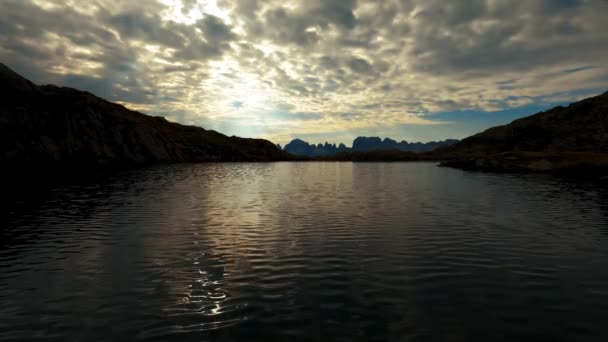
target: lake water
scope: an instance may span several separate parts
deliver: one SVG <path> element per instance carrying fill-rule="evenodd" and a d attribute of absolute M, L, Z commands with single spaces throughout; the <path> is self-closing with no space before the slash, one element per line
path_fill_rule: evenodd
<path fill-rule="evenodd" d="M 194 341 L 350 341 L 608 341 L 608 190 L 605 185 L 534 175 L 523 176 L 476 173 L 437 167 L 432 163 L 311 163 L 286 163 L 170 165 L 121 172 L 94 182 L 80 182 L 4 199 L 0 246 L 0 340 L 113 341 L 125 340 Z"/>

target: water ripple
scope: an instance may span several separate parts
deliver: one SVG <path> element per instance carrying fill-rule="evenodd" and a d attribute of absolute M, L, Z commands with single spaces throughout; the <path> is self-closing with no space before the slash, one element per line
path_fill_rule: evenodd
<path fill-rule="evenodd" d="M 0 302 L 0 340 L 102 340 L 259 341 L 282 340 L 322 341 L 485 340 L 607 340 L 608 334 L 604 324 L 608 306 L 608 189 L 596 184 L 539 176 L 491 175 L 439 168 L 429 163 L 357 164 L 343 163 L 236 164 L 172 165 L 118 173 L 105 179 L 52 187 L 29 195 L 4 195 L 5 210 L 0 217 Z"/>

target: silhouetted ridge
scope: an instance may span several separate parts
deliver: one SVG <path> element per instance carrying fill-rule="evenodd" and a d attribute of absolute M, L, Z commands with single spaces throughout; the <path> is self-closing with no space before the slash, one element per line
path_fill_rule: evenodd
<path fill-rule="evenodd" d="M 490 169 L 514 171 L 524 170 L 545 171 L 568 168 L 582 169 L 592 167 L 596 169 L 608 169 L 608 92 L 601 95 L 582 100 L 565 107 L 559 106 L 549 110 L 516 120 L 506 125 L 494 127 L 467 138 L 456 144 L 429 153 L 426 157 L 450 161 L 444 165 L 475 169 Z"/>
<path fill-rule="evenodd" d="M 516 150 L 523 151 L 568 151 L 572 152 L 583 151 L 608 152 L 608 91 L 606 93 L 571 104 L 567 107 L 559 106 L 549 110 L 516 120 L 506 125 L 494 127 L 467 138 L 456 144 L 437 151 L 452 154 L 475 155 L 504 152 Z"/>
<path fill-rule="evenodd" d="M 79 164 L 174 162 L 230 161 L 268 161 L 288 159 L 290 155 L 278 149 L 273 143 L 265 140 L 229 137 L 217 132 L 170 122 L 162 117 L 148 116 L 102 99 L 87 92 L 52 85 L 36 86 L 4 65 L 0 65 L 1 92 L 4 98 L 0 105 L 0 162 L 23 163 Z"/>
<path fill-rule="evenodd" d="M 36 87 L 32 82 L 21 76 L 8 67 L 4 64 L 0 63 L 0 90 L 3 94 L 4 100 L 8 101 L 12 101 L 14 100 L 13 96 L 18 96 L 38 91 L 37 90 Z"/>

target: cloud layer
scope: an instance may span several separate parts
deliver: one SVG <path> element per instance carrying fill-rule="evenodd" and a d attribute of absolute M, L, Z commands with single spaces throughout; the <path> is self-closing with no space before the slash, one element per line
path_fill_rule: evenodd
<path fill-rule="evenodd" d="M 133 2 L 115 0 L 75 1 L 25 0 L 0 0 L 0 60 L 38 83 L 54 83 L 83 89 L 142 111 L 236 135 L 264 137 L 283 143 L 293 137 L 309 137 L 314 141 L 347 141 L 360 134 L 427 140 L 461 136 L 475 132 L 458 113 L 476 113 L 480 118 L 490 112 L 499 113 L 527 106 L 539 106 L 570 101 L 608 89 L 608 38 L 604 22 L 608 14 L 608 2 L 601 0 L 476 0 L 464 1 L 414 0 L 371 1 L 273 0 L 173 0 Z"/>

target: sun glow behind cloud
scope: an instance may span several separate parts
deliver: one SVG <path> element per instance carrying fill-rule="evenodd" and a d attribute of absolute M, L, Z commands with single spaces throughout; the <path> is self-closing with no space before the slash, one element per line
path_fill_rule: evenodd
<path fill-rule="evenodd" d="M 265 113 L 276 108 L 276 95 L 269 85 L 261 80 L 259 75 L 244 70 L 236 59 L 226 58 L 216 61 L 210 61 L 207 66 L 206 77 L 199 85 L 201 91 L 212 90 L 211 96 L 206 96 L 199 106 L 206 108 L 203 114 L 206 121 L 211 120 L 221 121 L 224 129 L 236 129 L 230 126 L 259 126 L 258 131 L 263 128 L 265 120 Z M 208 15 L 218 17 L 230 26 L 233 22 L 229 12 L 219 7 L 217 0 L 204 0 L 192 1 L 187 4 L 179 0 L 162 0 L 167 6 L 167 11 L 163 14 L 163 19 L 189 25 L 193 25 L 199 20 Z M 281 49 L 269 41 L 264 41 L 254 46 L 266 53 L 275 53 Z M 244 133 L 252 133 L 252 131 L 235 128 Z M 245 121 L 246 125 L 238 124 L 231 124 Z M 196 95 L 191 101 L 197 103 Z M 191 123 L 197 124 L 196 118 Z M 238 32 L 238 26 L 233 29 Z"/>
<path fill-rule="evenodd" d="M 163 16 L 167 20 L 171 20 L 180 23 L 189 24 L 193 24 L 204 16 L 207 15 L 212 15 L 220 18 L 230 24 L 231 22 L 230 17 L 228 12 L 220 8 L 216 0 L 195 0 L 191 1 L 169 0 L 160 0 L 168 7 Z"/>
<path fill-rule="evenodd" d="M 242 113 L 235 113 L 244 111 L 248 113 L 260 115 L 273 106 L 273 93 L 269 86 L 259 79 L 258 75 L 242 70 L 237 61 L 225 61 L 210 62 L 208 71 L 209 75 L 208 79 L 202 84 L 204 89 L 218 89 L 217 96 L 210 104 L 216 114 L 222 116 L 233 116 L 242 117 Z M 235 101 L 240 103 L 240 108 L 236 108 L 232 105 Z"/>

